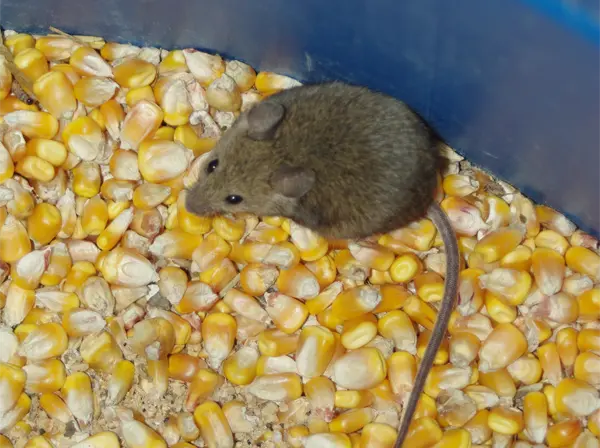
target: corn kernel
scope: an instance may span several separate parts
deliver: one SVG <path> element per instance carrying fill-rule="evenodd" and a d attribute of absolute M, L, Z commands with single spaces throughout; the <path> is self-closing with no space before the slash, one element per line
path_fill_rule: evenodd
<path fill-rule="evenodd" d="M 163 118 L 163 111 L 155 104 L 146 100 L 141 100 L 132 107 L 127 114 L 123 122 L 121 129 L 121 149 L 132 149 L 136 150 L 142 141 L 151 136 L 161 125 Z"/>
<path fill-rule="evenodd" d="M 108 431 L 104 431 L 95 434 L 72 446 L 72 448 L 119 448 L 120 444 L 119 440 L 116 434 L 112 432 Z"/>
<path fill-rule="evenodd" d="M 70 337 L 81 337 L 100 332 L 106 326 L 106 322 L 100 313 L 96 311 L 74 307 L 64 311 L 62 321 L 62 325 Z M 69 296 L 75 296 L 75 294 L 69 293 Z"/>
<path fill-rule="evenodd" d="M 81 356 L 86 363 L 93 369 L 101 372 L 108 373 L 112 371 L 117 363 L 122 360 L 123 355 L 113 336 L 109 333 L 104 331 L 97 334 L 91 334 L 84 338 L 80 350 Z"/>
<path fill-rule="evenodd" d="M 4 44 L 10 51 L 14 55 L 16 55 L 22 51 L 29 48 L 34 48 L 36 45 L 36 40 L 31 35 L 19 33 L 11 36 L 6 36 L 4 39 Z"/>
<path fill-rule="evenodd" d="M 241 348 L 226 359 L 223 364 L 223 371 L 226 378 L 232 383 L 240 386 L 250 384 L 254 379 L 256 375 L 256 371 L 259 354 L 257 350 L 251 347 L 247 346 Z"/>
<path fill-rule="evenodd" d="M 417 336 L 416 331 L 412 322 L 407 314 L 400 310 L 395 310 L 388 313 L 378 321 L 378 329 L 380 334 L 384 337 L 393 341 L 397 350 L 402 350 L 412 354 L 416 353 Z"/>
<path fill-rule="evenodd" d="M 335 346 L 335 340 L 333 334 L 328 329 L 318 326 L 310 326 L 302 329 L 298 341 L 298 345 L 296 351 L 296 360 L 298 372 L 304 377 L 310 378 L 316 377 L 324 373 L 333 357 Z"/>
<path fill-rule="evenodd" d="M 91 421 L 94 411 L 94 394 L 89 376 L 82 372 L 76 372 L 67 377 L 61 392 L 66 404 L 73 415 L 78 419 L 87 424 Z"/>
<path fill-rule="evenodd" d="M 564 420 L 566 421 L 557 422 L 548 429 L 546 440 L 550 448 L 555 448 L 567 446 L 574 442 L 582 431 L 582 423 L 578 420 Z"/>
<path fill-rule="evenodd" d="M 334 362 L 333 369 L 334 382 L 339 386 L 349 389 L 361 390 L 373 388 L 380 383 L 385 377 L 387 373 L 387 368 L 385 360 L 378 349 L 367 347 L 363 347 L 343 355 Z"/>
<path fill-rule="evenodd" d="M 298 335 L 288 335 L 276 329 L 270 329 L 260 332 L 258 339 L 258 346 L 262 356 L 263 355 L 274 357 L 285 355 L 287 355 L 296 351 L 299 343 Z"/>
<path fill-rule="evenodd" d="M 222 313 L 214 313 L 207 316 L 202 323 L 202 336 L 204 343 L 204 347 L 209 359 L 208 364 L 214 368 L 218 368 L 221 364 L 229 355 L 234 346 L 237 327 L 235 319 L 228 314 Z"/>
<path fill-rule="evenodd" d="M 574 271 L 588 276 L 597 281 L 600 279 L 600 256 L 585 247 L 579 247 L 575 246 L 568 249 L 565 255 L 565 258 L 567 266 Z"/>
<path fill-rule="evenodd" d="M 33 91 L 42 106 L 57 119 L 71 119 L 77 107 L 77 101 L 74 92 L 73 86 L 67 76 L 63 73 L 59 71 L 50 71 L 37 78 L 33 86 Z"/>
<path fill-rule="evenodd" d="M 231 429 L 223 412 L 217 403 L 211 401 L 207 401 L 199 406 L 194 410 L 194 420 L 199 428 L 203 439 L 209 448 L 222 448 L 233 447 L 234 443 L 233 435 Z"/>
<path fill-rule="evenodd" d="M 584 417 L 590 415 L 600 407 L 599 391 L 584 381 L 572 378 L 564 378 L 556 387 L 556 410 L 560 413 L 577 417 Z"/>
<path fill-rule="evenodd" d="M 23 74 L 33 82 L 49 71 L 48 61 L 42 52 L 35 48 L 26 48 L 14 56 L 14 63 Z"/>

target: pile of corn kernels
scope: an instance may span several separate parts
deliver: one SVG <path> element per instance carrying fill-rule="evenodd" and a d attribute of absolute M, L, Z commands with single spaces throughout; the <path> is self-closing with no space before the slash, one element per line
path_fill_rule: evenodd
<path fill-rule="evenodd" d="M 7 31 L 4 42 L 21 72 L 32 81 L 38 104 L 27 105 L 11 93 L 12 76 L 3 57 L 0 66 L 0 434 L 0 448 L 231 447 L 391 448 L 437 313 L 446 267 L 443 244 L 428 219 L 368 241 L 331 242 L 281 217 L 225 216 L 210 219 L 193 216 L 184 209 L 186 190 L 195 182 L 202 159 L 241 112 L 270 94 L 300 83 L 275 73 L 256 72 L 246 64 L 190 49 L 168 51 L 106 42 L 101 38 L 61 35 L 34 36 Z M 462 256 L 458 303 L 421 399 L 405 446 L 447 448 L 489 447 L 600 447 L 600 259 L 598 242 L 549 207 L 536 205 L 507 184 L 492 179 L 446 147 L 451 164 L 439 181 L 438 198 L 456 229 Z"/>

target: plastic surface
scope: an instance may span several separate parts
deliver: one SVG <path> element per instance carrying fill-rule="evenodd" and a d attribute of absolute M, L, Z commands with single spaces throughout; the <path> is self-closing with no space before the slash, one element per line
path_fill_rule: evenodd
<path fill-rule="evenodd" d="M 0 24 L 7 29 L 44 33 L 50 24 L 68 32 L 100 35 L 110 40 L 173 48 L 198 47 L 247 61 L 256 68 L 288 74 L 308 83 L 337 78 L 369 86 L 401 98 L 421 113 L 450 144 L 470 160 L 515 185 L 530 197 L 561 210 L 586 230 L 598 235 L 600 228 L 600 93 L 599 12 L 597 0 L 509 0 L 499 1 L 461 0 L 452 2 L 445 0 L 218 0 L 68 0 L 3 0 L 0 4 Z"/>

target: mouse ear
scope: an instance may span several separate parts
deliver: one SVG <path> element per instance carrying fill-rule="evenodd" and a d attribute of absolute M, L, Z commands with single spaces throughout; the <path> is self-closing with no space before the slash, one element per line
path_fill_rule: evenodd
<path fill-rule="evenodd" d="M 274 102 L 263 102 L 257 104 L 248 111 L 247 119 L 248 135 L 252 140 L 267 140 L 272 139 L 279 125 L 283 119 L 285 114 L 285 109 L 281 104 Z"/>
<path fill-rule="evenodd" d="M 299 198 L 306 194 L 313 186 L 316 176 L 313 170 L 304 168 L 283 166 L 276 170 L 272 175 L 270 181 L 271 185 L 276 192 L 290 198 Z"/>

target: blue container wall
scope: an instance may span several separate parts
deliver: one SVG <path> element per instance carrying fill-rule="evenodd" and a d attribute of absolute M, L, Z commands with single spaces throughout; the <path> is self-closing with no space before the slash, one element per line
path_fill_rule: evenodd
<path fill-rule="evenodd" d="M 453 147 L 474 162 L 518 187 L 535 200 L 561 210 L 588 231 L 598 234 L 600 227 L 600 92 L 599 13 L 597 0 L 457 0 L 253 0 L 102 0 L 3 0 L 0 5 L 0 24 L 7 29 L 44 33 L 51 24 L 68 32 L 100 35 L 110 40 L 173 48 L 196 47 L 244 60 L 257 68 L 288 74 L 308 83 L 337 78 L 366 85 L 398 97 L 417 109 Z"/>

